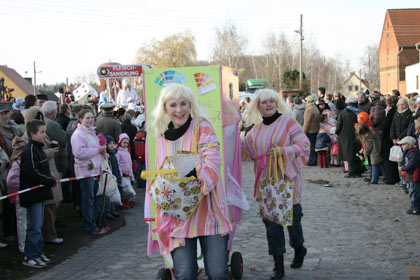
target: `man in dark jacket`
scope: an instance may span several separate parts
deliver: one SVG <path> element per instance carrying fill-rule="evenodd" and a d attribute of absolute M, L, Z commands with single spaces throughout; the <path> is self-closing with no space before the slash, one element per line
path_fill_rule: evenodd
<path fill-rule="evenodd" d="M 410 136 L 406 136 L 396 144 L 402 145 L 402 149 L 404 150 L 404 154 L 402 163 L 401 168 L 401 174 L 403 177 L 406 175 L 405 181 L 409 182 L 410 188 L 409 194 L 411 202 L 411 206 L 409 210 L 407 210 L 407 214 L 420 215 L 420 165 L 420 151 L 415 148 L 416 143 L 416 139 Z"/>
<path fill-rule="evenodd" d="M 68 124 L 70 121 L 70 107 L 66 104 L 64 103 L 59 106 L 59 112 L 57 118 L 57 122 L 62 126 L 64 131 L 67 129 Z"/>
<path fill-rule="evenodd" d="M 119 139 L 119 135 L 121 134 L 121 126 L 120 122 L 113 117 L 113 109 L 115 106 L 111 103 L 104 103 L 100 108 L 102 112 L 103 110 L 103 114 L 96 122 L 96 130 L 97 134 L 109 135 L 113 137 L 115 139 Z"/>
<path fill-rule="evenodd" d="M 41 230 L 43 222 L 44 201 L 53 198 L 51 187 L 56 185 L 56 180 L 51 174 L 47 157 L 43 150 L 46 133 L 46 126 L 44 121 L 38 120 L 33 120 L 27 124 L 27 133 L 30 138 L 29 142 L 23 149 L 21 156 L 20 189 L 23 190 L 38 185 L 44 185 L 46 186 L 27 192 L 20 194 L 20 205 L 27 208 L 27 214 L 28 224 L 27 228 L 24 253 L 25 257 L 23 263 L 24 265 L 37 268 L 45 268 L 50 261 L 42 252 L 44 243 Z"/>
<path fill-rule="evenodd" d="M 381 133 L 381 155 L 385 162 L 386 171 L 388 180 L 384 183 L 391 185 L 399 182 L 398 164 L 395 162 L 389 161 L 389 154 L 391 148 L 394 144 L 390 136 L 391 127 L 393 120 L 394 115 L 396 112 L 396 105 L 399 99 L 395 96 L 391 96 L 386 98 L 386 102 L 387 106 L 385 110 L 385 116 L 380 129 Z"/>

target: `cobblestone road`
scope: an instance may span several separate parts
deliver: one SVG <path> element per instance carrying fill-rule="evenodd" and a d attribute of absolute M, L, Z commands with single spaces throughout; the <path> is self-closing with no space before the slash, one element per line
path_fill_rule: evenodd
<path fill-rule="evenodd" d="M 409 206 L 409 198 L 399 187 L 384 185 L 368 185 L 361 179 L 345 179 L 339 168 L 320 169 L 316 167 L 305 167 L 304 174 L 305 181 L 302 206 L 304 211 L 303 224 L 305 243 L 308 253 L 302 268 L 298 270 L 289 269 L 289 265 L 293 256 L 293 251 L 288 245 L 285 257 L 286 279 L 405 279 L 405 265 L 420 265 L 420 217 L 404 214 Z M 79 279 L 155 279 L 157 272 L 163 265 L 163 259 L 156 253 L 151 257 L 146 257 L 146 242 L 147 228 L 143 220 L 143 211 L 140 206 L 125 212 L 126 226 L 115 232 L 96 241 L 88 248 L 83 248 L 70 259 L 46 271 L 36 275 L 30 279 Z M 264 225 L 256 215 L 258 206 L 252 198 L 253 190 L 253 172 L 251 163 L 243 163 L 244 186 L 252 209 L 244 213 L 243 220 L 236 232 L 233 251 L 241 251 L 244 261 L 244 279 L 269 279 L 273 265 L 272 258 L 268 256 Z M 322 185 L 306 181 L 320 179 L 330 181 L 333 187 L 327 188 Z M 143 205 L 144 190 L 138 190 L 138 204 Z"/>

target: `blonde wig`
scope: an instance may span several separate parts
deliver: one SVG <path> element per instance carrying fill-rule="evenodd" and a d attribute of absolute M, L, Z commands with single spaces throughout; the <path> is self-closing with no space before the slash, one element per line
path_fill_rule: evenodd
<path fill-rule="evenodd" d="M 151 113 L 151 118 L 149 122 L 149 129 L 156 138 L 161 137 L 168 128 L 170 122 L 170 118 L 166 112 L 165 107 L 166 102 L 171 99 L 177 99 L 181 97 L 185 98 L 190 104 L 191 110 L 191 114 L 190 112 L 192 118 L 199 117 L 203 118 L 208 119 L 206 114 L 199 104 L 195 95 L 193 91 L 189 88 L 183 85 L 179 84 L 171 84 L 162 88 L 159 99 L 156 106 Z"/>
<path fill-rule="evenodd" d="M 283 101 L 281 99 L 279 93 L 271 89 L 260 89 L 255 92 L 256 96 L 252 101 L 248 107 L 247 111 L 244 117 L 247 124 L 254 124 L 256 125 L 262 122 L 262 116 L 258 108 L 261 101 L 264 101 L 272 98 L 276 101 L 277 107 L 278 112 L 284 115 L 292 115 L 292 112 L 288 105 Z"/>

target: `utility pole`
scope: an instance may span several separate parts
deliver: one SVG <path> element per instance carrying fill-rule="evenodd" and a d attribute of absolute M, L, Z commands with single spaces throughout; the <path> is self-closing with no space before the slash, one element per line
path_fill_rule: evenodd
<path fill-rule="evenodd" d="M 33 66 L 34 70 L 34 87 L 33 94 L 36 95 L 36 65 L 34 60 L 33 64 L 34 68 Z"/>
<path fill-rule="evenodd" d="M 300 18 L 300 28 L 299 30 L 295 30 L 296 33 L 299 33 L 300 37 L 300 62 L 299 79 L 299 89 L 302 90 L 303 88 L 302 83 L 303 85 L 303 42 L 304 38 L 303 33 L 303 16 L 301 13 Z"/>

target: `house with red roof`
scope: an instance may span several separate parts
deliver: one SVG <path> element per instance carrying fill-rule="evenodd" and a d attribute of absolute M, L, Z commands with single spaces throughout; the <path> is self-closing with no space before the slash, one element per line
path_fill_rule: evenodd
<path fill-rule="evenodd" d="M 4 87 L 6 91 L 10 93 L 11 96 L 15 98 L 20 97 L 25 98 L 29 94 L 34 94 L 34 89 L 33 85 L 26 80 L 18 73 L 12 68 L 10 68 L 5 65 L 0 65 L 0 82 Z M 37 90 L 35 94 L 40 94 Z"/>
<path fill-rule="evenodd" d="M 344 82 L 342 86 L 341 93 L 346 97 L 351 96 L 355 96 L 359 91 L 364 92 L 369 88 L 368 84 L 366 80 L 362 79 L 354 72 L 350 72 L 350 75 L 348 79 Z"/>
<path fill-rule="evenodd" d="M 405 67 L 415 64 L 419 62 L 420 43 L 420 9 L 388 9 L 386 13 L 381 37 L 378 51 L 379 61 L 380 91 L 384 94 L 391 93 L 393 89 L 398 89 L 403 96 L 407 93 Z"/>

